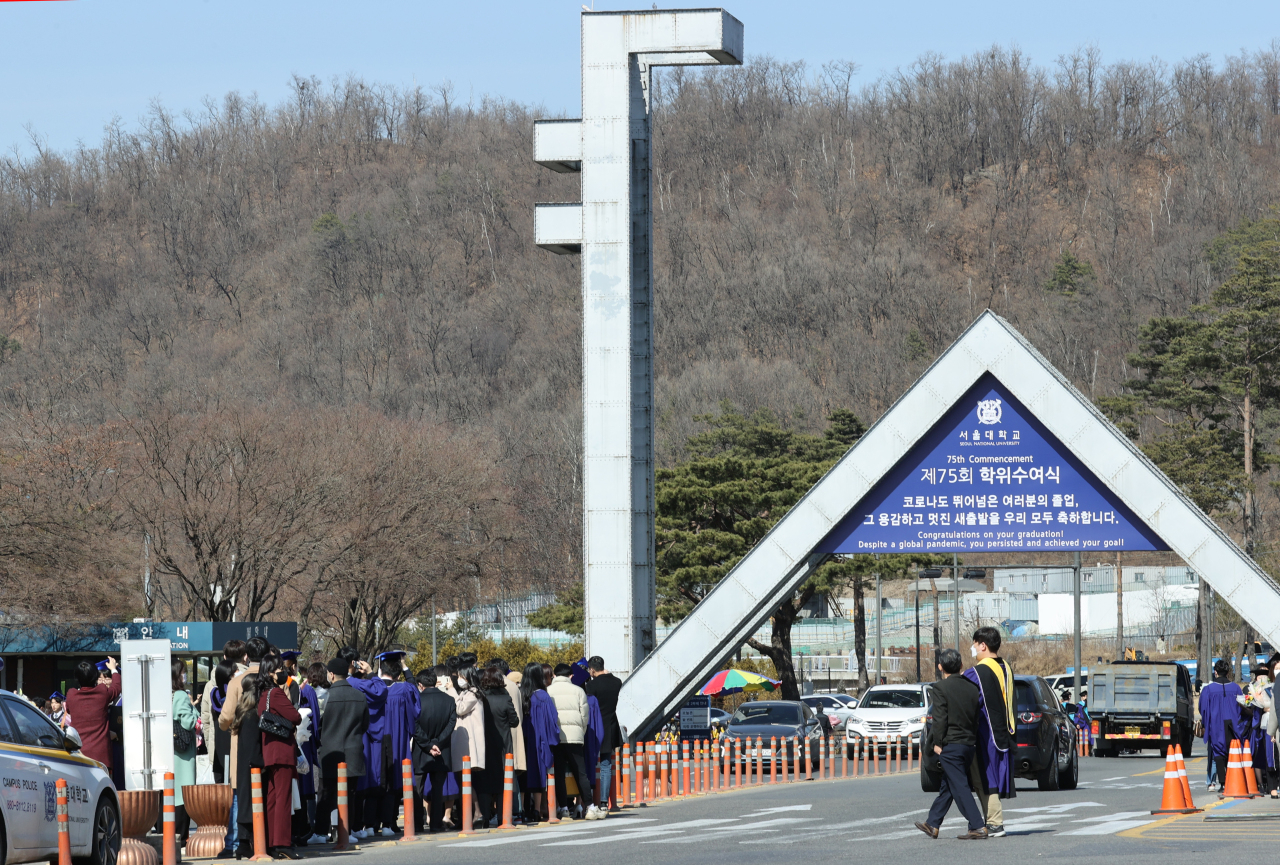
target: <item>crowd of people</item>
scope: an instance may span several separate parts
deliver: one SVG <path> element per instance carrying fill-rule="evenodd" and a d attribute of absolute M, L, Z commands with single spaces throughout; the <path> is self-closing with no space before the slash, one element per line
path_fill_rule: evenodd
<path fill-rule="evenodd" d="M 615 750 L 623 741 L 615 714 L 621 683 L 597 657 L 571 665 L 532 664 L 513 672 L 501 657 L 481 663 L 474 654 L 462 654 L 412 674 L 401 652 L 387 652 L 368 662 L 346 647 L 328 662 L 299 667 L 297 652 L 277 650 L 261 638 L 229 642 L 196 707 L 185 696 L 181 661 L 174 665 L 175 784 L 194 783 L 197 747 L 209 755 L 214 781 L 233 786 L 233 803 L 222 856 L 241 858 L 252 854 L 251 769 L 261 768 L 268 852 L 276 859 L 299 859 L 298 847 L 334 841 L 339 763 L 347 764 L 349 832 L 357 839 L 395 835 L 402 797 L 402 760 L 412 760 L 415 810 L 406 816 L 422 834 L 460 829 L 463 822 L 461 791 L 464 759 L 471 770 L 473 826 L 497 826 L 501 818 L 505 756 L 513 755 L 517 822 L 535 823 L 549 818 L 548 779 L 554 786 L 559 819 L 600 819 L 607 813 Z M 194 731 L 190 748 L 178 749 L 182 729 Z M 183 840 L 190 826 L 179 808 L 178 835 Z M 99 697 L 106 701 L 118 693 L 118 676 L 114 693 L 108 686 Z"/>
<path fill-rule="evenodd" d="M 171 670 L 176 834 L 181 847 L 192 829 L 182 798 L 182 787 L 199 783 L 229 783 L 234 794 L 221 857 L 252 857 L 252 769 L 261 771 L 268 853 L 275 859 L 300 859 L 296 848 L 335 841 L 339 764 L 347 764 L 349 833 L 357 839 L 395 836 L 403 797 L 403 760 L 412 761 L 414 812 L 405 816 L 420 834 L 456 830 L 463 826 L 462 772 L 468 764 L 473 792 L 471 821 L 474 826 L 499 826 L 506 756 L 513 756 L 514 822 L 532 824 L 549 819 L 553 800 L 559 819 L 601 819 L 618 804 L 611 799 L 615 754 L 624 741 L 615 713 L 622 684 L 597 656 L 572 665 L 532 663 L 514 672 L 501 657 L 481 663 L 474 653 L 464 653 L 411 673 L 403 652 L 384 652 L 368 663 L 352 648 L 342 648 L 330 661 L 299 666 L 299 651 L 281 651 L 260 637 L 228 641 L 209 681 L 189 691 L 186 662 L 174 658 Z M 82 660 L 76 671 L 76 687 L 37 702 L 37 706 L 63 728 L 75 726 L 84 754 L 105 764 L 118 789 L 124 789 L 121 710 L 121 678 L 115 658 L 96 663 Z"/>
<path fill-rule="evenodd" d="M 1266 663 L 1253 665 L 1250 670 L 1250 681 L 1243 687 L 1234 681 L 1232 664 L 1224 658 L 1214 662 L 1214 679 L 1201 687 L 1197 701 L 1197 735 L 1203 736 L 1209 756 L 1207 774 L 1208 789 L 1222 796 L 1231 744 L 1233 740 L 1249 747 L 1258 790 L 1268 792 L 1272 799 L 1280 798 L 1280 762 L 1277 751 L 1280 746 L 1280 732 L 1273 706 L 1273 690 L 1277 666 L 1280 666 L 1280 654 L 1270 656 Z"/>

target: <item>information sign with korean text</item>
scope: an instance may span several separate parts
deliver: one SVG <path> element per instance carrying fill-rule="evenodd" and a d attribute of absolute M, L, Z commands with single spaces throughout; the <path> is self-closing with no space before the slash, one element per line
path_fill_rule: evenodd
<path fill-rule="evenodd" d="M 825 553 L 869 553 L 1005 551 L 1065 551 L 1168 550 L 1168 545 L 1152 531 L 990 374 L 986 374 L 831 532 L 818 549 Z"/>
<path fill-rule="evenodd" d="M 709 739 L 711 734 L 711 725 L 710 714 L 711 700 L 709 696 L 697 695 L 690 698 L 682 707 L 679 714 L 680 734 L 680 739 Z"/>

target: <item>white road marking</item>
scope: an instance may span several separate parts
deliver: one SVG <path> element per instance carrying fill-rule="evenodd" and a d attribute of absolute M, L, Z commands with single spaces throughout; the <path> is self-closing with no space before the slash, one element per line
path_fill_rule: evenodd
<path fill-rule="evenodd" d="M 1156 818 L 1142 820 L 1124 820 L 1100 823 L 1077 830 L 1059 833 L 1064 836 L 1107 835 L 1155 822 Z"/>
<path fill-rule="evenodd" d="M 1150 811 L 1134 811 L 1132 812 L 1120 812 L 1107 815 L 1085 818 L 1071 821 L 1077 823 L 1083 823 L 1100 822 L 1120 820 L 1128 820 L 1137 817 L 1151 817 Z"/>
<path fill-rule="evenodd" d="M 1049 806 L 1042 806 L 1022 808 L 1007 808 L 1003 809 L 1004 813 L 1024 813 L 1029 814 L 1034 813 L 1057 814 L 1061 814 L 1076 808 L 1089 807 L 1104 807 L 1102 803 L 1092 802 L 1078 802 L 1074 803 L 1065 803 Z"/>
<path fill-rule="evenodd" d="M 806 804 L 804 805 L 788 806 L 771 808 L 750 812 L 745 816 L 750 816 L 785 812 L 804 811 L 808 811 L 812 809 L 812 804 Z"/>
<path fill-rule="evenodd" d="M 445 847 L 486 847 L 533 841 L 546 841 L 552 835 L 539 831 L 530 832 L 526 831 L 519 834 L 506 835 L 495 838 L 482 838 L 475 840 L 467 840 L 441 845 Z M 551 830 L 556 836 L 568 833 L 576 834 L 587 831 L 600 830 L 622 830 L 634 824 L 657 822 L 655 818 L 629 818 L 611 820 L 612 825 L 601 825 L 601 821 L 592 821 L 592 825 L 573 825 Z"/>

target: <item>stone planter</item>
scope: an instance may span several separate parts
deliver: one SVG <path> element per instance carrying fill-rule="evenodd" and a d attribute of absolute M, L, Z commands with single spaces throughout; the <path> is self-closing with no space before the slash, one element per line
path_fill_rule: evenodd
<path fill-rule="evenodd" d="M 159 815 L 162 798 L 162 791 L 118 791 L 123 838 L 118 858 L 118 865 L 160 865 L 161 860 L 159 854 L 145 839 L 147 834 L 155 824 Z"/>
<path fill-rule="evenodd" d="M 189 836 L 186 846 L 186 858 L 213 858 L 224 849 L 227 827 L 233 792 L 229 784 L 206 784 L 202 785 L 186 785 L 182 787 L 182 797 L 188 815 L 197 826 L 196 831 Z"/>

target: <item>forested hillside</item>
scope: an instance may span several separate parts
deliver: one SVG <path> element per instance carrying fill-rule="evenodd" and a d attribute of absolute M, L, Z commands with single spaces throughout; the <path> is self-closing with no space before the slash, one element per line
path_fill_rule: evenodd
<path fill-rule="evenodd" d="M 144 536 L 148 536 L 157 615 L 286 617 L 374 646 L 435 592 L 444 604 L 531 585 L 558 587 L 579 576 L 579 278 L 576 261 L 532 246 L 533 202 L 578 200 L 577 180 L 532 163 L 533 108 L 491 99 L 464 103 L 448 86 L 404 91 L 352 79 L 328 84 L 298 77 L 287 103 L 264 106 L 233 93 L 189 117 L 156 110 L 141 123 L 115 123 L 93 147 L 0 160 L 0 301 L 3 305 L 0 590 L 14 609 L 92 615 L 141 609 Z M 1090 397 L 1121 396 L 1142 326 L 1153 316 L 1180 316 L 1207 300 L 1226 272 L 1207 244 L 1242 221 L 1268 217 L 1280 196 L 1280 45 L 1261 55 L 1166 64 L 1108 63 L 1089 50 L 1043 66 L 1002 48 L 954 62 L 930 56 L 877 82 L 862 81 L 851 64 L 813 68 L 766 59 L 710 71 L 662 70 L 653 86 L 657 401 L 661 463 L 680 461 L 702 415 L 727 399 L 747 413 L 766 406 L 797 431 L 818 432 L 837 408 L 872 422 L 964 327 L 986 307 L 1008 318 Z"/>

